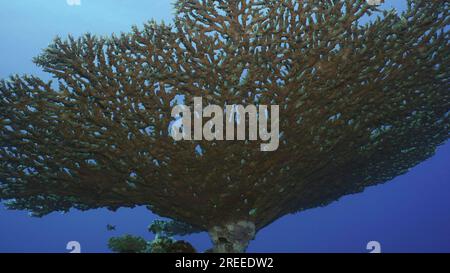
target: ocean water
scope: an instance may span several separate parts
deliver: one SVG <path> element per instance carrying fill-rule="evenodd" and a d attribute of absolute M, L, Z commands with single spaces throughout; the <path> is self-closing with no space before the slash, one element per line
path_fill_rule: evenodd
<path fill-rule="evenodd" d="M 324 208 L 319 208 L 283 217 L 261 231 L 249 247 L 248 252 L 368 252 L 366 246 L 369 241 L 379 241 L 382 252 L 450 252 L 450 142 L 438 148 L 436 155 L 417 166 L 407 173 L 386 184 L 368 188 L 361 194 L 346 196 Z M 98 35 L 106 35 L 129 31 L 132 24 L 140 26 L 149 19 L 170 22 L 173 15 L 171 1 L 161 0 L 32 0 L 0 0 L 0 78 L 5 78 L 14 73 L 37 75 L 45 79 L 50 78 L 30 61 L 58 35 L 64 37 L 69 34 L 76 36 L 89 32 Z M 152 236 L 145 228 L 157 217 L 144 208 L 122 209 L 114 213 L 103 209 L 86 212 L 72 211 L 66 214 L 54 213 L 43 218 L 31 218 L 23 211 L 9 211 L 0 205 L 0 252 L 68 252 L 65 245 L 70 241 L 79 241 L 83 252 L 108 252 L 107 245 L 108 238 L 125 234 L 139 235 L 152 240 Z M 201 233 L 184 238 L 201 251 L 211 247 L 207 233 Z M 393 6 L 398 9 L 404 9 L 406 0 L 386 1 L 385 7 Z M 106 230 L 106 224 L 116 225 L 118 230 L 111 232 Z"/>

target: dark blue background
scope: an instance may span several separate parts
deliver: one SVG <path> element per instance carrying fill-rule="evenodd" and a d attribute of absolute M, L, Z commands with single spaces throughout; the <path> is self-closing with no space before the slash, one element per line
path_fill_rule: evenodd
<path fill-rule="evenodd" d="M 408 173 L 386 184 L 366 189 L 364 193 L 345 197 L 329 206 L 283 217 L 260 232 L 248 249 L 252 252 L 367 252 L 366 245 L 370 240 L 380 241 L 383 252 L 450 252 L 450 142 L 439 148 L 434 157 L 414 168 Z M 132 24 L 140 25 L 151 18 L 169 21 L 173 15 L 170 1 L 156 0 L 100 0 L 92 1 L 82 0 L 82 6 L 69 6 L 65 0 L 13 0 L 15 1 L 0 1 L 0 78 L 4 78 L 13 73 L 31 73 L 48 78 L 31 63 L 31 59 L 50 43 L 54 36 L 72 34 L 76 36 L 88 31 L 100 35 L 128 31 Z M 42 219 L 30 218 L 26 212 L 8 211 L 0 206 L 0 252 L 67 252 L 65 246 L 68 241 L 80 241 L 83 252 L 108 252 L 106 245 L 109 237 L 130 233 L 151 239 L 152 235 L 146 231 L 147 225 L 157 217 L 144 208 L 122 209 L 115 213 L 104 210 L 85 212 L 73 211 L 67 214 L 54 213 Z M 186 237 L 201 251 L 211 246 L 207 233 Z M 385 7 L 394 6 L 403 10 L 405 1 L 390 1 Z M 106 231 L 106 224 L 117 224 L 117 232 Z"/>

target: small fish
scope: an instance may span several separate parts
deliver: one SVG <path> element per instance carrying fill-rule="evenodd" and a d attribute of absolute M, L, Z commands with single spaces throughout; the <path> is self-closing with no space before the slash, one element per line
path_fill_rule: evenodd
<path fill-rule="evenodd" d="M 114 225 L 108 224 L 106 227 L 108 231 L 115 231 L 116 230 L 116 226 Z"/>

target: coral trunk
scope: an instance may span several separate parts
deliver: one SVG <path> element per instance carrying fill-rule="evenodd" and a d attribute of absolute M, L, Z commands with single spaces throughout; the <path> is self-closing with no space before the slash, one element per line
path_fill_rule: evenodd
<path fill-rule="evenodd" d="M 230 223 L 223 226 L 216 226 L 210 229 L 209 233 L 211 238 L 214 245 L 213 250 L 214 253 L 241 253 L 245 252 L 247 248 L 250 241 L 254 239 L 256 229 L 254 223 L 247 221 L 241 221 L 234 223 Z"/>

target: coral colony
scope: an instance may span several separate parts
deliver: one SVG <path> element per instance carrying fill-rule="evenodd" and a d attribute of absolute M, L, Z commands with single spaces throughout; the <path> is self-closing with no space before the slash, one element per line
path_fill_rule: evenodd
<path fill-rule="evenodd" d="M 176 15 L 171 25 L 151 22 L 124 34 L 103 38 L 87 34 L 79 38 L 56 39 L 34 62 L 54 77 L 54 82 L 46 82 L 35 76 L 14 76 L 0 82 L 0 197 L 10 209 L 29 210 L 36 216 L 44 216 L 54 211 L 85 210 L 100 208 L 115 210 L 122 207 L 146 206 L 154 213 L 175 220 L 167 223 L 157 222 L 149 228 L 159 236 L 151 245 L 136 237 L 113 238 L 109 245 L 116 252 L 194 252 L 189 243 L 171 239 L 172 235 L 208 231 L 213 243 L 212 252 L 243 252 L 258 231 L 284 215 L 326 205 L 345 195 L 361 192 L 368 186 L 386 182 L 401 174 L 434 154 L 436 147 L 448 139 L 450 126 L 449 57 L 449 1 L 410 0 L 406 12 L 386 11 L 360 0 L 325 1 L 263 0 L 180 0 L 175 3 Z M 189 106 L 174 109 L 192 115 L 194 131 L 191 140 L 176 141 L 173 136 L 176 120 L 172 115 L 176 100 L 181 97 Z M 221 141 L 217 130 L 231 111 L 226 105 L 254 106 L 238 118 L 237 126 L 247 124 L 243 132 L 223 132 L 222 137 L 234 136 L 235 141 Z M 194 98 L 201 98 L 204 106 L 216 106 L 196 115 Z M 268 120 L 257 123 L 271 129 L 255 130 L 256 117 Z M 261 151 L 261 146 L 272 143 L 271 152 Z M 175 138 L 183 137 L 188 128 L 186 124 Z M 214 124 L 207 124 L 214 116 L 212 112 L 220 116 Z M 371 16 L 371 22 L 362 25 L 361 19 Z M 279 120 L 274 117 L 277 111 L 271 106 L 278 106 Z M 253 126 L 253 131 L 247 134 L 245 129 Z"/>

